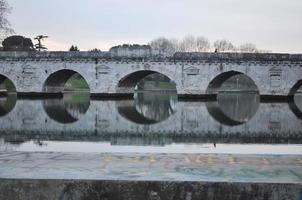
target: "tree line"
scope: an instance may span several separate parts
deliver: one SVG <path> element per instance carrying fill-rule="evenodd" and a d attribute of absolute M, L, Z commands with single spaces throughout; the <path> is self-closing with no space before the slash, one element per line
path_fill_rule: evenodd
<path fill-rule="evenodd" d="M 176 52 L 229 52 L 233 52 L 256 53 L 267 53 L 271 51 L 265 50 L 261 50 L 257 48 L 255 44 L 251 43 L 245 43 L 236 47 L 231 41 L 225 39 L 217 40 L 212 44 L 210 42 L 206 37 L 200 36 L 196 37 L 192 35 L 189 35 L 180 40 L 174 39 L 169 39 L 164 37 L 160 37 L 153 40 L 149 43 L 152 49 L 156 49 L 161 52 L 165 54 L 173 54 Z"/>
<path fill-rule="evenodd" d="M 175 39 L 168 39 L 164 37 L 160 37 L 153 40 L 147 44 L 142 45 L 136 44 L 131 45 L 129 44 L 118 45 L 110 48 L 110 51 L 114 51 L 118 49 L 135 50 L 142 49 L 147 50 L 151 50 L 157 54 L 168 55 L 172 55 L 176 52 L 232 52 L 255 53 L 267 53 L 271 51 L 257 49 L 255 44 L 249 43 L 245 43 L 237 47 L 229 41 L 224 39 L 220 40 L 217 40 L 211 45 L 208 39 L 201 36 L 197 37 L 191 36 L 187 36 L 179 41 Z M 48 37 L 46 36 L 38 36 L 34 39 L 39 41 L 34 45 L 31 39 L 26 37 L 17 35 L 13 35 L 8 37 L 3 40 L 2 45 L 4 51 L 21 51 L 48 50 L 45 46 L 41 44 L 41 40 Z M 72 51 L 80 51 L 77 45 L 73 45 L 67 50 Z M 97 48 L 92 49 L 88 51 L 92 52 L 100 52 L 101 50 Z"/>

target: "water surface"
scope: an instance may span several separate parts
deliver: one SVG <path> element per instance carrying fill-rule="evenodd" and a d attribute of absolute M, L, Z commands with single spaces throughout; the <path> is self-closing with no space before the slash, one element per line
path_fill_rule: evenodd
<path fill-rule="evenodd" d="M 136 153 L 220 153 L 243 154 L 302 154 L 302 95 L 296 95 L 293 102 L 261 102 L 258 93 L 220 93 L 215 101 L 178 101 L 175 93 L 138 92 L 134 95 L 134 99 L 114 100 L 91 100 L 88 95 L 80 94 L 65 94 L 63 99 L 42 99 L 38 100 L 18 99 L 14 96 L 0 97 L 0 151 L 61 152 L 116 152 L 120 153 L 127 152 Z"/>

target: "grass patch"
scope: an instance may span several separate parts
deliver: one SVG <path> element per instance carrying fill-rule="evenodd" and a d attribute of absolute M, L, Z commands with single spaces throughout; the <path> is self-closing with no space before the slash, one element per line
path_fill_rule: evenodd
<path fill-rule="evenodd" d="M 64 103 L 73 104 L 84 103 L 89 101 L 90 99 L 90 97 L 88 93 L 86 94 L 68 94 L 64 96 Z"/>
<path fill-rule="evenodd" d="M 80 79 L 78 78 L 71 78 L 66 82 L 66 86 L 69 88 L 76 89 L 85 89 L 89 90 L 89 87 L 85 80 L 81 78 Z"/>
<path fill-rule="evenodd" d="M 154 87 L 158 89 L 176 89 L 176 84 L 172 82 L 156 81 L 144 81 L 143 84 L 142 83 L 144 89 L 148 89 L 148 85 L 150 87 Z"/>

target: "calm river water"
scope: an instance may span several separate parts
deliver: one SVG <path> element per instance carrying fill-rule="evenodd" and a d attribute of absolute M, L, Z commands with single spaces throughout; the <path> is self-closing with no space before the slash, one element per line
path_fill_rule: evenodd
<path fill-rule="evenodd" d="M 114 100 L 100 100 L 90 99 L 88 95 L 82 94 L 65 94 L 63 99 L 46 99 L 40 100 L 16 99 L 16 96 L 0 97 L 0 151 L 59 152 L 131 152 L 146 153 L 150 152 L 157 153 L 226 153 L 249 154 L 302 154 L 302 95 L 296 95 L 293 102 L 261 102 L 258 94 L 250 93 L 222 93 L 218 95 L 217 101 L 178 101 L 176 94 L 164 93 L 142 93 L 135 93 L 134 99 Z"/>

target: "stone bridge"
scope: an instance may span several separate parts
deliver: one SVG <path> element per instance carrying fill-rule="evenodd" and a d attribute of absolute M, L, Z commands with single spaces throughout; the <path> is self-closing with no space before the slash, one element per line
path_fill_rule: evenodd
<path fill-rule="evenodd" d="M 260 94 L 265 95 L 291 96 L 295 93 L 302 83 L 302 55 L 297 54 L 293 55 L 287 54 L 250 54 L 228 53 L 177 53 L 172 57 L 165 58 L 161 57 L 119 57 L 111 55 L 110 52 L 4 52 L 0 52 L 0 84 L 5 83 L 5 80 L 9 80 L 19 94 L 46 94 L 61 93 L 67 80 L 73 75 L 77 73 L 81 75 L 86 81 L 89 86 L 91 95 L 113 95 L 132 94 L 136 85 L 140 80 L 148 75 L 155 73 L 159 73 L 167 77 L 176 84 L 177 94 L 180 96 L 188 96 L 212 94 L 217 94 L 220 87 L 224 82 L 231 77 L 239 74 L 243 74 L 249 77 L 256 85 Z"/>

